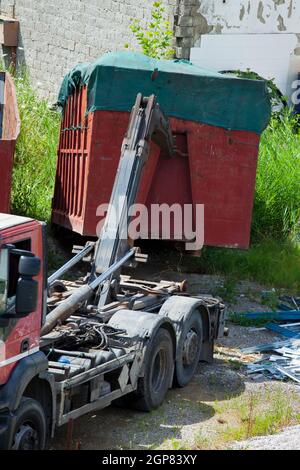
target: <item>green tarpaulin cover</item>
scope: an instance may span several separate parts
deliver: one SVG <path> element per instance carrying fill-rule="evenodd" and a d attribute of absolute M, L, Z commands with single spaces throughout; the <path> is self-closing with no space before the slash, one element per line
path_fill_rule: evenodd
<path fill-rule="evenodd" d="M 156 60 L 139 53 L 125 52 L 117 52 L 106 54 L 91 64 L 79 64 L 65 76 L 59 93 L 58 104 L 63 107 L 69 95 L 73 93 L 75 88 L 86 85 L 88 90 L 88 98 L 87 113 L 102 110 L 131 111 L 138 91 L 145 95 L 155 94 L 162 109 L 167 116 L 204 123 L 229 129 L 252 131 L 260 134 L 266 127 L 270 118 L 271 105 L 265 81 L 243 79 L 224 75 L 201 68 L 187 61 Z"/>

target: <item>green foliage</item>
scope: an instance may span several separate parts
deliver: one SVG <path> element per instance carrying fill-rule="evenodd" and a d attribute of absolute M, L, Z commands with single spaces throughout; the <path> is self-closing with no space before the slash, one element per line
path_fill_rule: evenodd
<path fill-rule="evenodd" d="M 170 442 L 170 447 L 171 449 L 176 451 L 187 450 L 187 447 L 180 439 L 172 438 Z"/>
<path fill-rule="evenodd" d="M 216 295 L 220 296 L 224 301 L 232 303 L 235 301 L 236 297 L 236 281 L 229 278 L 227 279 L 226 279 L 222 287 L 219 287 L 216 292 Z"/>
<path fill-rule="evenodd" d="M 290 110 L 285 110 L 280 119 L 272 117 L 270 124 L 262 136 L 258 163 L 252 232 L 254 242 L 265 237 L 270 237 L 280 240 L 285 240 L 290 237 L 295 240 L 299 239 L 300 228 L 300 137 L 297 128 L 298 118 L 292 114 Z"/>
<path fill-rule="evenodd" d="M 226 400 L 214 402 L 215 421 L 221 424 L 218 428 L 214 428 L 209 435 L 210 439 L 206 442 L 202 440 L 201 435 L 195 435 L 194 442 L 194 449 L 221 449 L 232 448 L 233 441 L 241 441 L 258 436 L 265 436 L 281 431 L 284 427 L 299 423 L 299 394 L 289 387 L 282 387 L 282 384 L 265 384 L 259 389 L 248 391 L 238 396 L 227 396 Z"/>
<path fill-rule="evenodd" d="M 51 211 L 51 203 L 54 187 L 57 148 L 58 142 L 60 118 L 59 114 L 49 108 L 49 103 L 45 100 L 39 99 L 36 93 L 30 84 L 29 79 L 26 73 L 23 72 L 14 78 L 16 89 L 21 122 L 21 131 L 17 143 L 14 165 L 13 176 L 12 205 L 12 209 L 14 213 L 30 216 L 42 220 L 46 221 L 50 219 Z"/>
<path fill-rule="evenodd" d="M 151 13 L 151 19 L 143 29 L 143 27 L 140 20 L 132 19 L 132 23 L 130 27 L 131 30 L 135 36 L 144 54 L 150 57 L 158 59 L 164 58 L 169 59 L 173 57 L 174 51 L 171 46 L 173 38 L 173 32 L 170 28 L 170 24 L 165 13 L 165 9 L 160 1 L 154 1 Z M 124 47 L 129 48 L 128 43 Z"/>
<path fill-rule="evenodd" d="M 241 78 L 256 80 L 263 80 L 266 82 L 267 88 L 270 98 L 272 107 L 277 107 L 282 108 L 282 105 L 287 105 L 287 97 L 283 96 L 275 83 L 274 79 L 265 80 L 265 79 L 255 72 L 249 69 L 245 71 L 237 70 L 229 72 L 232 73 Z"/>
<path fill-rule="evenodd" d="M 264 325 L 270 321 L 271 320 L 267 316 L 263 318 L 255 319 L 248 318 L 242 313 L 233 312 L 229 312 L 228 317 L 231 323 L 241 326 L 246 327 L 261 327 L 266 326 Z"/>
<path fill-rule="evenodd" d="M 250 394 L 248 400 L 238 398 L 231 403 L 238 418 L 238 425 L 229 427 L 221 434 L 224 441 L 232 441 L 248 439 L 257 436 L 269 435 L 278 432 L 284 427 L 297 421 L 297 414 L 294 409 L 294 401 L 292 396 L 288 396 L 282 390 L 278 390 L 269 395 L 268 403 L 262 407 L 263 397 L 259 395 Z"/>
<path fill-rule="evenodd" d="M 264 305 L 268 306 L 270 308 L 274 311 L 278 309 L 277 308 L 279 301 L 279 295 L 277 291 L 275 290 L 274 290 L 264 293 L 264 295 L 261 301 L 261 304 Z"/>
<path fill-rule="evenodd" d="M 236 280 L 247 279 L 259 282 L 263 284 L 278 287 L 284 287 L 296 292 L 300 287 L 300 246 L 288 240 L 284 242 L 268 239 L 254 245 L 248 250 L 239 250 L 220 248 L 204 248 L 202 256 L 198 261 L 200 271 L 212 274 L 222 274 Z"/>

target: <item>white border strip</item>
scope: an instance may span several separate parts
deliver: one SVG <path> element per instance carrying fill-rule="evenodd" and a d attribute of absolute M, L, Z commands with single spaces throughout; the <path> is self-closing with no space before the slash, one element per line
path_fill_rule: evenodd
<path fill-rule="evenodd" d="M 16 362 L 23 358 L 33 354 L 39 351 L 39 347 L 35 347 L 25 352 L 15 356 L 13 356 L 5 360 L 0 362 L 0 367 L 3 367 L 15 362 Z"/>

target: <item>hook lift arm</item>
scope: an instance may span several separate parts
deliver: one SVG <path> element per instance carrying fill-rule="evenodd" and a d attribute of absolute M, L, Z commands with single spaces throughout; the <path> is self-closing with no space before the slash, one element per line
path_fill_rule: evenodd
<path fill-rule="evenodd" d="M 174 151 L 174 142 L 169 122 L 161 110 L 155 96 L 144 97 L 139 92 L 131 113 L 129 124 L 121 149 L 121 156 L 107 213 L 100 237 L 96 245 L 94 259 L 92 265 L 92 273 L 88 283 L 77 290 L 68 298 L 60 304 L 46 317 L 46 321 L 42 329 L 42 335 L 48 334 L 59 322 L 63 322 L 86 302 L 95 296 L 94 304 L 97 300 L 99 309 L 111 301 L 111 285 L 113 280 L 119 281 L 121 267 L 134 256 L 138 257 L 137 250 L 131 247 L 128 238 L 128 228 L 131 218 L 128 210 L 135 203 L 141 180 L 143 168 L 149 156 L 151 139 L 157 144 L 171 157 Z M 85 248 L 77 257 L 79 260 L 83 258 L 89 248 Z M 55 273 L 48 280 L 50 284 L 56 280 L 59 273 Z M 65 272 L 65 266 L 58 271 Z M 69 265 L 75 265 L 72 259 Z"/>

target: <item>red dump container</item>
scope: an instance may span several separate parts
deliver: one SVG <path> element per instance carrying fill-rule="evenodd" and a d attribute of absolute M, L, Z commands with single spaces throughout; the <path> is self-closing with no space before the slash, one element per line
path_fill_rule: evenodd
<path fill-rule="evenodd" d="M 0 75 L 0 166 L 1 170 L 0 177 L 0 211 L 5 213 L 10 211 L 10 205 L 11 187 L 13 160 L 15 150 L 16 140 L 20 131 L 20 122 L 15 91 L 13 80 L 8 73 L 1 72 Z"/>
<path fill-rule="evenodd" d="M 223 128 L 172 118 L 170 122 L 180 152 L 171 159 L 162 153 L 159 148 L 153 145 L 149 159 L 145 167 L 137 202 L 149 205 L 160 203 L 201 204 L 205 204 L 205 245 L 247 248 L 249 244 L 259 144 L 259 135 L 253 132 L 243 131 L 231 131 Z M 100 204 L 109 202 L 113 184 L 119 160 L 122 141 L 128 125 L 129 117 L 128 112 L 104 111 L 97 111 L 86 114 L 86 88 L 83 87 L 68 98 L 61 127 L 55 190 L 52 217 L 54 223 L 70 229 L 83 235 L 95 236 L 99 219 L 96 215 L 96 209 Z M 149 235 L 156 231 L 158 227 L 149 226 Z"/>

